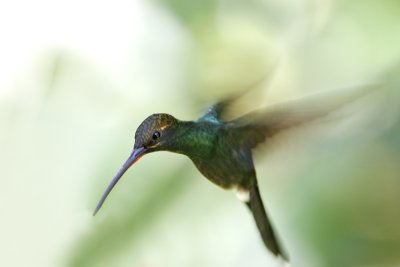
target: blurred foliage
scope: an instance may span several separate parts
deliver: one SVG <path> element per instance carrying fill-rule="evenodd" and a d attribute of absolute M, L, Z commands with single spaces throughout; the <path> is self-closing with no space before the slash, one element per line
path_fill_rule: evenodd
<path fill-rule="evenodd" d="M 145 267 L 168 266 L 277 266 L 277 262 L 263 247 L 251 217 L 230 192 L 225 192 L 203 179 L 187 158 L 169 153 L 158 153 L 144 158 L 128 172 L 112 193 L 100 213 L 94 219 L 90 214 L 106 185 L 131 149 L 135 128 L 149 113 L 169 112 L 180 119 L 194 119 L 211 103 L 268 75 L 262 94 L 254 95 L 240 113 L 260 106 L 317 91 L 381 82 L 382 89 L 356 102 L 337 119 L 291 133 L 257 153 L 257 171 L 264 200 L 279 235 L 293 260 L 292 266 L 317 267 L 396 266 L 400 265 L 400 119 L 400 52 L 400 2 L 393 0 L 376 1 L 290 0 L 239 0 L 193 1 L 175 0 L 96 2 L 43 2 L 0 4 L 0 32 L 4 33 L 0 67 L 0 157 L 2 184 L 0 188 L 1 236 L 0 266 L 132 266 Z"/>
<path fill-rule="evenodd" d="M 109 217 L 107 221 L 95 228 L 88 237 L 87 237 L 74 248 L 76 258 L 72 258 L 70 266 L 109 266 L 113 262 L 109 262 L 111 257 L 119 250 L 128 244 L 132 244 L 131 240 L 137 240 L 139 235 L 142 233 L 141 229 L 148 227 L 155 223 L 158 219 L 158 215 L 163 213 L 163 209 L 169 206 L 171 201 L 176 199 L 175 195 L 181 193 L 186 187 L 188 180 L 181 179 L 188 174 L 183 170 L 179 170 L 164 176 L 162 180 L 157 182 L 151 189 L 146 192 L 147 196 L 141 203 L 140 207 L 132 207 L 132 205 L 124 205 L 123 209 L 116 213 L 113 218 Z M 126 215 L 121 216 L 121 212 Z"/>

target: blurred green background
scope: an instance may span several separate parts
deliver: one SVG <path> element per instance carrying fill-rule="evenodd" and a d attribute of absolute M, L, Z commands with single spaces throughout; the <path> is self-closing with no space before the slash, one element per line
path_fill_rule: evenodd
<path fill-rule="evenodd" d="M 201 267 L 278 266 L 277 262 L 264 248 L 250 214 L 232 193 L 221 190 L 202 177 L 186 157 L 169 153 L 147 155 L 124 176 L 96 217 L 90 215 L 107 184 L 131 151 L 135 128 L 151 113 L 165 112 L 186 120 L 199 116 L 210 103 L 253 82 L 266 73 L 272 73 L 268 86 L 245 107 L 249 110 L 273 102 L 304 95 L 316 91 L 348 87 L 381 81 L 385 88 L 353 104 L 352 112 L 343 111 L 342 118 L 316 127 L 297 130 L 295 134 L 286 136 L 268 149 L 257 151 L 256 163 L 262 195 L 279 236 L 291 256 L 293 266 L 341 267 L 346 266 L 400 266 L 400 96 L 399 90 L 400 2 L 396 0 L 371 1 L 351 0 L 226 0 L 80 1 L 19 0 L 0 3 L 0 163 L 1 169 L 0 204 L 0 266 L 83 267 L 99 266 L 176 267 Z"/>

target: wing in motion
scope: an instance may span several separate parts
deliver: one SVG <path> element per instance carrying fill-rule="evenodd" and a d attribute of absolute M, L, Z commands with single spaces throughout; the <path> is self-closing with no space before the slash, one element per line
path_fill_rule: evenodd
<path fill-rule="evenodd" d="M 274 136 L 287 129 L 305 124 L 323 117 L 368 93 L 379 86 L 372 86 L 348 90 L 343 90 L 318 93 L 298 99 L 278 104 L 272 105 L 258 111 L 252 112 L 230 122 L 232 126 L 236 128 L 236 132 L 238 140 L 242 140 L 247 147 L 253 148 L 267 139 Z"/>
<path fill-rule="evenodd" d="M 225 98 L 211 106 L 207 111 L 202 118 L 209 118 L 216 119 L 220 121 L 226 121 L 231 115 L 230 109 L 234 106 L 247 95 L 251 93 L 260 88 L 261 85 L 267 86 L 273 77 L 272 72 L 276 69 L 272 69 L 272 70 L 258 80 L 254 82 L 245 88 Z"/>

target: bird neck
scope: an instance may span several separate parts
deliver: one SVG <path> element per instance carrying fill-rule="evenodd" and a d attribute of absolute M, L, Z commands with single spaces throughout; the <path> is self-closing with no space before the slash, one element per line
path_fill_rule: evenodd
<path fill-rule="evenodd" d="M 173 137 L 166 147 L 166 150 L 177 153 L 183 154 L 187 156 L 193 160 L 201 159 L 207 157 L 211 154 L 216 135 L 216 129 L 207 123 L 195 121 L 179 121 L 179 125 L 176 130 Z"/>

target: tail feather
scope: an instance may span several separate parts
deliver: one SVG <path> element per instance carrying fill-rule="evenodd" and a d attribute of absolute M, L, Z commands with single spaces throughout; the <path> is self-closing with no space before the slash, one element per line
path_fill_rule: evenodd
<path fill-rule="evenodd" d="M 265 210 L 259 191 L 256 181 L 252 186 L 250 190 L 250 200 L 246 203 L 253 215 L 257 226 L 261 235 L 263 241 L 265 245 L 275 256 L 281 256 L 284 260 L 289 261 L 287 254 L 283 250 L 280 245 L 276 237 Z"/>

